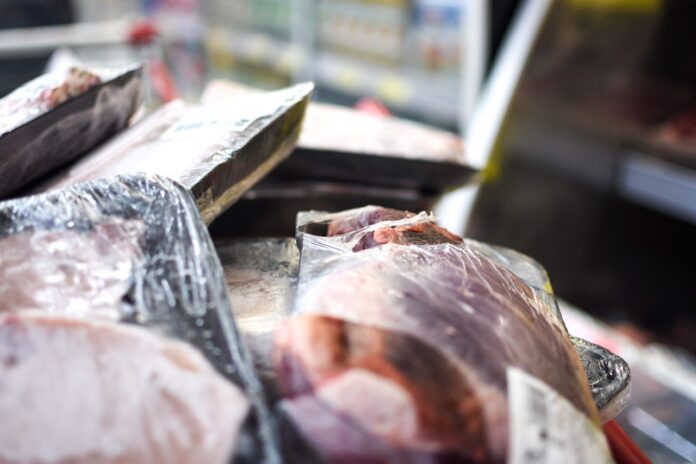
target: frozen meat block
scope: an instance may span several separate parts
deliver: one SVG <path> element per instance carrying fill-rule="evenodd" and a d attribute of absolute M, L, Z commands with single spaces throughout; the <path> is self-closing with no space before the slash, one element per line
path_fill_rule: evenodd
<path fill-rule="evenodd" d="M 62 166 L 90 150 L 107 138 L 125 127 L 138 105 L 141 85 L 141 69 L 137 67 L 116 70 L 88 69 L 73 67 L 66 71 L 46 74 L 28 82 L 0 100 L 0 198 L 10 196 L 42 175 Z"/>
<path fill-rule="evenodd" d="M 1 120 L 0 133 L 5 133 L 27 122 L 38 115 L 44 113 L 102 83 L 102 78 L 97 74 L 86 69 L 72 67 L 65 72 L 58 72 L 44 75 L 25 84 L 0 100 L 0 114 Z"/>
<path fill-rule="evenodd" d="M 240 390 L 221 376 L 199 353 L 184 343 L 166 340 L 137 327 L 31 312 L 0 315 L 0 417 L 0 463 L 181 463 L 222 464 L 228 462 L 239 436 L 240 426 L 249 409 L 249 402 Z"/>
<path fill-rule="evenodd" d="M 377 116 L 346 107 L 314 102 L 308 106 L 306 118 L 295 152 L 276 169 L 273 177 L 295 179 L 313 179 L 366 184 L 383 187 L 397 187 L 439 193 L 470 181 L 477 172 L 466 161 L 463 141 L 456 134 L 422 124 L 394 117 Z M 207 85 L 201 100 L 205 103 L 235 102 L 260 90 L 224 80 L 216 80 Z"/>
<path fill-rule="evenodd" d="M 252 95 L 234 102 L 194 106 L 189 106 L 180 101 L 169 103 L 63 172 L 56 175 L 37 187 L 36 191 L 44 191 L 103 177 L 141 172 L 168 177 L 192 191 L 205 222 L 209 223 L 291 153 L 299 135 L 305 111 L 313 90 L 312 83 L 303 83 L 282 90 Z"/>

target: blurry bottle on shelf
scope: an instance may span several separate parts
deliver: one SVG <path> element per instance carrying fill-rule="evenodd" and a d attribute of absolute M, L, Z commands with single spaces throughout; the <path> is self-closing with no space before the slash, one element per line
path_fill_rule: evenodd
<path fill-rule="evenodd" d="M 180 95 L 185 98 L 195 100 L 201 93 L 207 77 L 204 44 L 204 28 L 201 16 L 201 2 L 197 0 L 142 0 L 142 5 L 146 15 L 153 20 L 159 30 L 166 66 L 170 69 Z"/>
<path fill-rule="evenodd" d="M 236 0 L 232 2 L 225 0 L 203 0 L 201 12 L 206 22 L 205 42 L 209 61 L 209 70 L 213 77 L 227 78 L 264 88 L 281 87 L 290 84 L 294 72 L 297 68 L 301 53 L 291 34 L 292 9 L 296 2 L 292 0 Z M 307 27 L 313 27 L 308 19 Z"/>
<path fill-rule="evenodd" d="M 457 72 L 460 64 L 460 58 L 463 47 L 460 21 L 462 16 L 462 10 L 465 6 L 462 1 L 452 0 L 414 0 L 413 5 L 413 20 L 410 38 L 413 44 L 413 64 L 430 71 Z"/>
<path fill-rule="evenodd" d="M 236 0 L 232 2 L 228 0 L 209 0 L 205 2 L 205 14 L 210 21 L 218 25 L 223 25 L 248 32 L 262 32 L 278 38 L 288 39 L 290 35 L 290 19 L 292 0 Z"/>
<path fill-rule="evenodd" d="M 401 63 L 407 51 L 404 46 L 409 24 L 409 2 L 402 0 L 318 0 L 317 5 L 317 33 L 318 46 L 324 50 L 346 54 L 356 58 L 394 64 Z"/>

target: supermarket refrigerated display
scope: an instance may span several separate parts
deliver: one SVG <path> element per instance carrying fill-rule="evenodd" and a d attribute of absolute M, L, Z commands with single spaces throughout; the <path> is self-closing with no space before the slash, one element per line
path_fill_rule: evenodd
<path fill-rule="evenodd" d="M 140 323 L 148 330 L 171 335 L 166 325 L 147 325 L 150 318 L 168 322 L 179 301 L 188 315 L 176 335 L 199 343 L 193 345 L 217 360 L 223 349 L 212 341 L 234 333 L 232 313 L 226 304 L 214 270 L 219 266 L 216 255 L 208 253 L 210 241 L 205 233 L 196 235 L 190 250 L 174 237 L 164 239 L 167 231 L 187 230 L 192 226 L 198 233 L 205 220 L 212 219 L 207 207 L 220 193 L 226 199 L 217 206 L 225 210 L 238 197 L 229 194 L 232 190 L 236 195 L 259 179 L 253 176 L 248 182 L 235 176 L 219 175 L 222 162 L 227 173 L 244 173 L 260 160 L 245 156 L 243 145 L 256 149 L 255 154 L 270 155 L 278 145 L 290 150 L 297 138 L 303 111 L 312 87 L 310 84 L 295 86 L 287 91 L 251 94 L 233 101 L 186 110 L 185 104 L 174 102 L 162 108 L 167 116 L 163 119 L 158 111 L 126 130 L 125 133 L 83 160 L 88 164 L 104 153 L 111 153 L 118 162 L 132 162 L 133 164 L 109 167 L 111 156 L 96 170 L 103 174 L 121 172 L 127 175 L 64 187 L 50 193 L 28 196 L 2 204 L 4 233 L 1 233 L 10 251 L 10 266 L 3 267 L 3 283 L 17 279 L 17 272 L 27 272 L 33 278 L 22 279 L 18 285 L 0 285 L 4 303 L 14 302 L 16 306 L 3 309 L 10 314 L 1 314 L 0 346 L 8 353 L 0 367 L 15 376 L 25 361 L 40 366 L 41 360 L 23 352 L 21 356 L 15 354 L 18 338 L 14 336 L 19 323 L 31 326 L 38 321 L 46 325 L 55 324 L 57 315 L 39 314 L 37 317 L 22 313 L 28 307 L 35 311 L 54 311 L 53 305 L 60 309 L 64 297 L 105 303 L 108 315 L 118 314 L 111 323 L 86 322 L 79 317 L 100 317 L 90 313 L 90 304 L 67 308 L 69 314 L 58 317 L 70 341 L 75 327 L 94 327 L 92 331 L 120 330 L 115 325 Z M 444 419 L 450 402 L 457 405 L 459 398 L 451 395 L 445 402 L 438 401 L 443 383 L 423 382 L 419 357 L 411 358 L 405 348 L 415 349 L 414 354 L 422 354 L 420 347 L 437 363 L 436 372 L 469 392 L 467 366 L 480 370 L 482 394 L 486 394 L 488 384 L 495 385 L 494 395 L 482 403 L 472 394 L 467 403 L 475 408 L 462 408 L 458 420 L 467 420 L 473 414 L 472 429 L 481 431 L 481 424 L 498 434 L 495 442 L 488 442 L 482 433 L 462 436 L 462 429 L 456 428 L 454 436 L 466 441 L 451 441 L 449 424 L 441 430 L 438 416 L 433 424 L 430 419 L 419 420 L 437 439 L 437 448 L 430 448 L 429 439 L 414 446 L 391 440 L 380 432 L 381 419 L 364 416 L 359 401 L 352 414 L 367 421 L 372 435 L 386 439 L 384 450 L 365 449 L 365 456 L 386 454 L 387 456 L 437 455 L 442 451 L 464 458 L 470 449 L 486 461 L 488 456 L 505 456 L 519 451 L 518 447 L 507 449 L 506 430 L 509 422 L 497 420 L 499 411 L 507 414 L 508 392 L 518 391 L 506 386 L 507 366 L 519 366 L 553 383 L 555 389 L 563 387 L 562 397 L 549 386 L 516 370 L 511 380 L 522 392 L 531 389 L 542 395 L 552 409 L 549 415 L 537 419 L 564 421 L 563 427 L 554 427 L 553 436 L 562 441 L 543 441 L 542 446 L 564 454 L 572 444 L 573 430 L 584 434 L 588 447 L 583 452 L 609 462 L 609 451 L 599 425 L 600 416 L 596 408 L 612 416 L 622 406 L 630 377 L 624 362 L 606 353 L 606 362 L 598 364 L 593 374 L 601 374 L 591 391 L 583 371 L 583 365 L 559 315 L 543 271 L 529 259 L 520 261 L 520 256 L 508 250 L 495 250 L 482 244 L 465 241 L 435 225 L 434 218 L 426 213 L 415 214 L 372 207 L 347 212 L 335 219 L 357 226 L 351 218 L 374 220 L 370 212 L 397 214 L 396 223 L 387 217 L 375 223 L 385 233 L 373 235 L 370 223 L 359 231 L 368 241 L 396 233 L 394 246 L 375 249 L 372 253 L 354 253 L 347 247 L 351 239 L 351 230 L 332 233 L 329 238 L 314 230 L 333 216 L 312 215 L 311 222 L 301 222 L 298 237 L 302 244 L 304 257 L 311 256 L 315 273 L 323 267 L 320 251 L 332 249 L 310 244 L 310 235 L 330 243 L 342 244 L 336 250 L 350 261 L 388 253 L 422 255 L 430 270 L 431 287 L 449 274 L 438 266 L 447 265 L 446 257 L 468 257 L 469 272 L 485 266 L 485 283 L 474 283 L 469 292 L 456 285 L 450 286 L 447 279 L 441 281 L 458 298 L 469 298 L 464 303 L 471 310 L 480 304 L 490 304 L 497 308 L 498 297 L 511 298 L 524 304 L 500 306 L 502 318 L 455 318 L 457 328 L 448 328 L 448 313 L 451 315 L 476 314 L 434 299 L 428 303 L 444 312 L 437 322 L 445 325 L 431 332 L 431 337 L 444 337 L 445 345 L 458 348 L 445 356 L 411 335 L 412 339 L 386 333 L 392 350 L 385 360 L 399 370 L 404 379 L 435 394 L 420 396 L 414 405 L 441 412 Z M 283 405 L 277 404 L 252 379 L 239 385 L 253 406 L 254 415 L 245 424 L 233 462 L 253 462 L 258 455 L 273 456 L 282 454 L 284 462 L 306 462 L 303 446 L 316 446 L 307 434 L 286 438 L 286 429 L 291 431 L 297 420 Z M 562 349 L 549 351 L 536 335 L 520 341 L 536 351 L 536 357 L 528 357 L 528 350 L 512 349 L 513 337 L 498 334 L 493 339 L 509 348 L 504 350 L 485 350 L 486 336 L 474 356 L 468 351 L 467 337 L 452 337 L 451 330 L 474 331 L 478 322 L 493 330 L 504 318 L 517 321 L 530 335 L 538 331 L 528 318 L 544 323 L 539 330 L 547 330 Z M 384 148 L 384 137 L 402 137 L 405 126 L 415 134 L 429 134 L 428 138 L 443 138 L 447 148 L 443 158 L 461 158 L 461 145 L 455 136 L 401 121 L 384 121 L 381 137 L 361 141 L 376 152 Z M 47 423 L 42 420 L 56 404 L 33 395 L 43 391 L 30 388 L 12 391 L 13 395 L 28 395 L 43 415 L 26 414 L 31 420 L 31 433 L 37 433 Z M 154 157 L 147 167 L 176 178 L 183 186 L 163 177 L 128 176 L 131 171 L 143 168 L 137 161 L 146 163 Z M 185 212 L 174 208 L 173 214 L 153 216 L 162 207 L 177 205 L 159 185 L 176 192 L 178 200 L 186 205 Z M 393 295 L 423 314 L 427 306 L 417 303 L 408 294 L 402 299 L 398 292 L 381 292 L 390 285 L 387 279 L 377 288 L 380 293 Z M 167 246 L 194 257 L 189 269 L 176 257 L 160 253 Z M 116 273 L 116 282 L 98 280 L 91 270 L 105 268 Z M 79 384 L 81 376 L 63 376 L 59 368 L 50 372 L 69 382 L 66 388 Z M 531 403 L 515 396 L 514 415 L 531 408 Z M 379 359 L 382 344 L 359 342 L 353 347 L 361 350 L 370 346 Z M 128 442 L 134 453 L 147 453 L 149 443 Z M 148 387 L 160 377 L 143 375 L 141 371 L 131 370 Z M 436 143 L 423 150 L 438 160 L 443 154 Z M 203 317 L 213 313 L 220 317 L 220 325 L 207 326 Z M 609 398 L 595 393 L 604 391 L 607 380 L 616 384 Z M 51 349 L 56 340 L 50 337 L 44 341 L 42 354 L 56 351 Z M 400 157 L 410 161 L 411 153 L 391 153 L 388 158 L 398 162 Z M 337 116 L 337 109 L 316 107 L 327 115 L 327 121 Z M 314 279 L 303 266 L 302 283 L 311 285 Z M 479 405 L 494 417 L 480 423 Z M 274 209 L 257 208 L 257 215 L 279 215 Z M 123 249 L 119 233 L 123 230 L 132 248 Z M 336 144 L 329 152 L 347 148 L 331 137 L 325 143 Z M 496 374 L 492 378 L 486 368 L 488 360 L 496 363 Z M 361 114 L 339 114 L 337 121 L 347 117 L 359 121 Z M 219 366 L 223 373 L 238 366 L 231 366 L 222 360 Z M 139 149 L 128 150 L 133 140 L 144 142 Z M 243 356 L 245 348 L 237 341 L 230 342 Z M 351 124 L 339 124 L 344 130 L 357 129 L 360 126 Z M 47 432 L 50 444 L 57 442 L 51 429 Z M 77 433 L 76 445 L 89 446 Z M 65 412 L 67 419 L 77 420 L 72 410 Z M 392 310 L 390 305 L 382 306 L 385 317 Z M 188 453 L 195 451 L 195 445 L 183 445 Z M 90 178 L 91 168 L 84 177 L 78 175 L 72 180 Z M 516 290 L 509 293 L 508 283 L 515 282 Z M 20 303 L 12 297 L 26 298 L 30 303 Z M 16 401 L 5 402 L 4 407 L 16 407 Z M 73 239 L 83 243 L 84 248 L 73 246 Z M 211 302 L 207 298 L 213 294 L 222 299 Z M 23 375 L 22 380 L 33 386 L 33 380 Z M 460 272 L 457 259 L 449 264 Z M 115 258 L 99 261 L 113 251 Z M 294 421 L 286 424 L 282 418 L 285 414 Z M 129 379 L 122 371 L 116 380 Z M 548 361 L 543 366 L 536 363 L 537 358 Z M 32 452 L 42 452 L 41 445 L 32 448 Z M 157 157 L 165 151 L 167 162 Z M 499 290 L 489 293 L 489 283 Z M 70 176 L 59 181 L 70 185 Z M 210 264 L 211 276 L 203 275 Z M 137 268 L 135 279 L 128 272 Z M 95 401 L 107 408 L 110 406 L 98 399 Z M 80 173 L 81 161 L 73 168 Z M 417 274 L 418 266 L 407 266 Z M 91 290 L 83 295 L 83 284 Z M 380 156 L 368 153 L 353 156 Z M 214 462 L 227 462 L 227 459 L 215 459 Z M 592 352 L 603 353 L 597 346 Z M 201 155 L 194 148 L 205 149 Z M 102 284 L 109 294 L 102 294 Z M 578 421 L 568 420 L 566 417 L 576 417 Z M 127 194 L 121 194 L 125 183 Z M 597 462 L 588 456 L 586 462 Z M 26 252 L 32 259 L 23 259 Z M 186 399 L 194 402 L 196 395 Z M 392 274 L 395 279 L 402 271 Z"/>
<path fill-rule="evenodd" d="M 611 328 L 562 303 L 565 320 L 570 332 L 606 346 L 628 360 L 634 369 L 633 400 L 617 421 L 650 457 L 660 462 L 679 462 L 696 459 L 693 419 L 696 415 L 695 398 L 692 387 L 694 367 L 687 356 L 676 356 L 674 351 L 656 347 L 654 342 L 646 347 L 627 339 L 624 333 Z M 225 244 L 217 249 L 223 262 L 230 257 L 229 235 L 257 236 L 274 233 L 285 237 L 289 232 L 278 233 L 278 227 L 294 223 L 294 212 L 303 209 L 345 209 L 368 203 L 391 203 L 401 209 L 430 209 L 436 196 L 413 190 L 375 185 L 351 184 L 344 179 L 323 179 L 317 174 L 314 179 L 267 179 L 242 196 L 240 202 L 211 227 L 211 233 Z M 693 193 L 693 170 L 687 163 L 676 162 L 674 157 L 688 152 L 690 146 L 687 142 L 690 112 L 686 110 L 678 113 L 659 125 L 655 140 L 620 153 L 621 170 L 612 168 L 597 177 L 610 184 L 609 195 L 622 195 L 675 217 L 674 221 L 688 221 L 694 204 L 688 201 Z M 286 28 L 287 11 L 281 2 L 257 2 L 271 18 L 234 11 L 241 19 L 230 28 L 216 30 L 236 55 L 247 54 L 246 61 L 260 60 L 258 68 L 275 67 L 273 84 L 295 81 L 304 71 L 302 53 L 287 45 L 293 32 L 292 23 Z M 325 87 L 333 87 L 346 94 L 368 92 L 397 107 L 409 93 L 403 90 L 416 80 L 409 81 L 408 76 L 395 72 L 384 50 L 379 51 L 380 58 L 361 57 L 334 44 L 324 43 L 313 47 L 313 63 L 326 68 Z M 425 90 L 409 103 L 428 113 L 430 104 L 445 125 L 444 118 L 458 118 L 460 102 L 445 91 L 457 78 L 451 75 L 441 81 L 427 78 L 435 71 L 421 69 Z M 558 183 L 572 183 L 572 179 L 591 179 L 590 174 L 600 172 L 606 165 L 600 153 L 592 152 L 592 163 L 566 162 L 562 152 L 549 160 L 536 160 L 544 166 L 552 165 L 570 174 L 556 179 Z M 561 223 L 551 221 L 550 226 L 556 235 L 561 235 L 582 221 Z M 561 141 L 561 132 L 547 129 L 544 135 Z M 598 286 L 602 285 L 602 275 L 584 275 Z M 681 279 L 689 277 L 688 265 L 680 263 Z M 657 281 L 643 285 L 637 280 L 635 287 L 655 288 Z M 246 269 L 237 276 L 243 279 L 255 276 Z M 511 230 L 522 235 L 523 228 L 513 223 Z M 396 128 L 401 121 L 387 121 L 386 127 Z M 614 250 L 603 248 L 598 252 L 612 255 Z M 553 118 L 562 124 L 566 113 Z M 246 29 L 247 20 L 252 22 L 254 32 Z M 425 95 L 432 90 L 440 92 L 439 96 Z M 333 64 L 321 65 L 323 57 Z M 673 145 L 675 135 L 682 141 Z M 670 299 L 664 303 L 665 308 L 673 303 Z M 493 165 L 504 169 L 510 165 Z M 487 176 L 496 170 L 488 168 Z M 243 299 L 249 295 L 235 294 Z M 589 166 L 589 174 L 582 178 Z"/>

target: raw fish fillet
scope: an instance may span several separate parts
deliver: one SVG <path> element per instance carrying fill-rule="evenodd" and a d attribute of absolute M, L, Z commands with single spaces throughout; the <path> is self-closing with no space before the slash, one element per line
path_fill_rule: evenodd
<path fill-rule="evenodd" d="M 597 426 L 598 416 L 582 366 L 564 326 L 547 299 L 505 267 L 491 260 L 473 244 L 438 226 L 432 217 L 370 207 L 330 216 L 324 222 L 329 237 L 304 234 L 298 294 L 292 319 L 279 329 L 276 339 L 276 365 L 285 399 L 282 404 L 305 435 L 330 462 L 361 462 L 380 463 L 503 462 L 508 458 L 509 434 L 507 372 L 514 367 L 534 376 L 560 394 Z"/>
<path fill-rule="evenodd" d="M 42 93 L 40 98 L 46 104 L 48 108 L 53 108 L 64 102 L 81 94 L 93 87 L 101 83 L 102 79 L 97 75 L 87 70 L 76 67 L 70 67 L 64 81 L 59 85 L 55 87 L 47 89 Z"/>
<path fill-rule="evenodd" d="M 211 464 L 228 462 L 235 445 L 240 426 L 249 409 L 248 401 L 240 390 L 216 372 L 199 353 L 184 343 L 166 340 L 136 327 L 26 311 L 0 315 L 0 463 L 26 464 L 41 463 L 99 464 L 108 463 L 192 463 Z"/>

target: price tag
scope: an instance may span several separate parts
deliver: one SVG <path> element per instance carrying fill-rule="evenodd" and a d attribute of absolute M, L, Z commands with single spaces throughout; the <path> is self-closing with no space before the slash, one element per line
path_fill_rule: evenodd
<path fill-rule="evenodd" d="M 510 428 L 509 464 L 553 464 L 557 463 L 580 464 L 598 464 L 613 463 L 605 437 L 601 430 L 567 400 L 542 381 L 517 368 L 509 368 L 507 374 Z"/>

